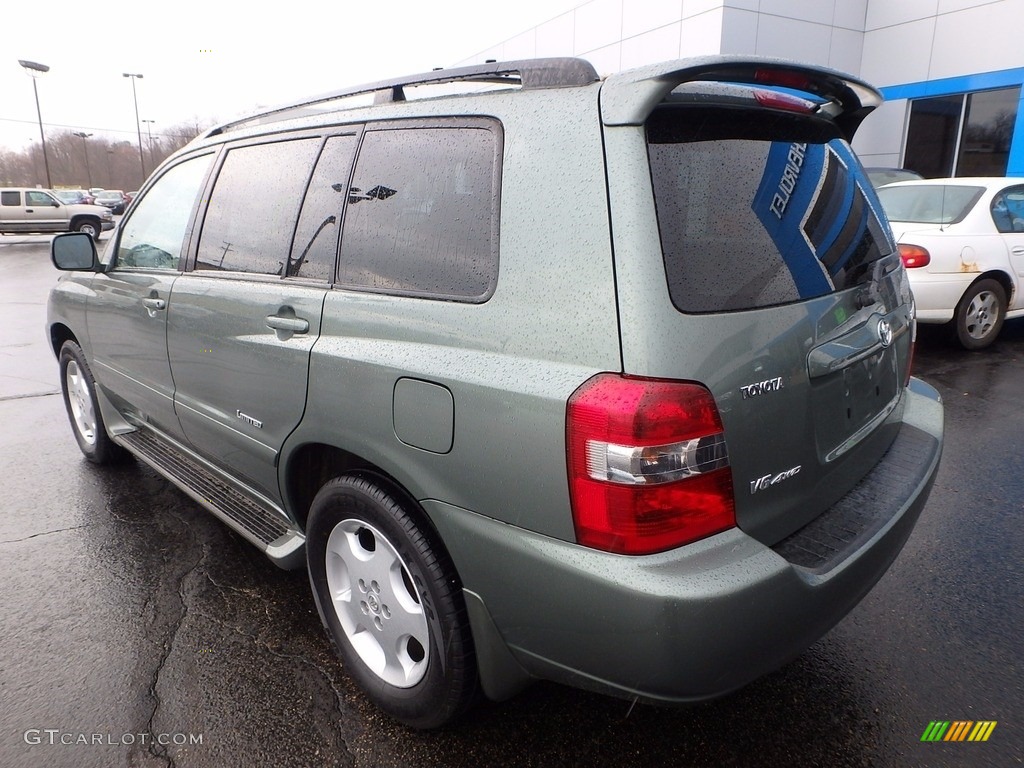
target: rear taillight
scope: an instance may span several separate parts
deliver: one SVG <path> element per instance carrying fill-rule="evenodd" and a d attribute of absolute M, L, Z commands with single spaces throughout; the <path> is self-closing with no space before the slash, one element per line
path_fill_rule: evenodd
<path fill-rule="evenodd" d="M 906 244 L 900 244 L 898 247 L 901 258 L 906 269 L 918 268 L 926 266 L 930 263 L 930 253 L 924 248 L 919 246 Z"/>
<path fill-rule="evenodd" d="M 646 554 L 674 548 L 735 526 L 735 510 L 731 472 L 722 424 L 713 396 L 705 387 L 695 383 L 627 377 L 615 374 L 600 374 L 585 382 L 569 399 L 567 410 L 567 445 L 571 504 L 579 544 L 620 554 Z"/>
<path fill-rule="evenodd" d="M 753 92 L 758 103 L 766 107 L 802 113 L 813 113 L 818 109 L 818 105 L 811 101 L 783 92 L 762 90 L 758 89 Z"/>
<path fill-rule="evenodd" d="M 757 83 L 762 83 L 785 87 L 805 91 L 810 90 L 810 81 L 808 77 L 800 73 L 791 71 L 775 69 L 757 69 L 754 74 L 754 81 Z"/>

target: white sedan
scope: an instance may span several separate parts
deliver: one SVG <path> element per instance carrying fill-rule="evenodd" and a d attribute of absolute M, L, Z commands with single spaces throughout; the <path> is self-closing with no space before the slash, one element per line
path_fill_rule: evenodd
<path fill-rule="evenodd" d="M 896 236 L 916 302 L 919 323 L 952 323 L 958 340 L 966 349 L 979 349 L 992 344 L 1006 319 L 1024 315 L 1024 178 L 988 177 L 922 180 L 895 183 L 879 188 L 878 195 Z"/>

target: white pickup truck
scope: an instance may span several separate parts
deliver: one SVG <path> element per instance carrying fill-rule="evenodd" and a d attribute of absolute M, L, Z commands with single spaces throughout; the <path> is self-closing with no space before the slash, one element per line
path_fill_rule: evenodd
<path fill-rule="evenodd" d="M 115 224 L 110 210 L 102 206 L 87 204 L 64 204 L 50 190 L 29 188 L 1 188 L 0 193 L 0 234 L 65 232 L 74 231 L 87 233 L 96 241 L 102 232 L 113 229 Z"/>

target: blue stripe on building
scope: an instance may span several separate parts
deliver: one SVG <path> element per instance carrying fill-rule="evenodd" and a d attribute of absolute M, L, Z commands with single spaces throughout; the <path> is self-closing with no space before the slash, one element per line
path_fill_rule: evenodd
<path fill-rule="evenodd" d="M 917 99 L 968 93 L 994 89 L 1021 86 L 1021 93 L 1008 160 L 1006 176 L 1024 176 L 1024 67 L 1005 70 L 973 74 L 890 86 L 879 88 L 886 100 Z"/>

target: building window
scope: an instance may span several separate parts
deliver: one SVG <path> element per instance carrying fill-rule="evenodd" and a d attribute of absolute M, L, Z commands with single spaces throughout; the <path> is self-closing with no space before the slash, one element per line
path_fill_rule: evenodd
<path fill-rule="evenodd" d="M 903 166 L 928 178 L 956 176 L 1005 176 L 1021 88 L 1016 87 L 915 100 L 911 101 L 911 111 Z"/>
<path fill-rule="evenodd" d="M 1020 96 L 1020 87 L 971 94 L 967 97 L 964 121 L 964 128 L 960 144 L 956 176 L 1005 176 Z"/>

